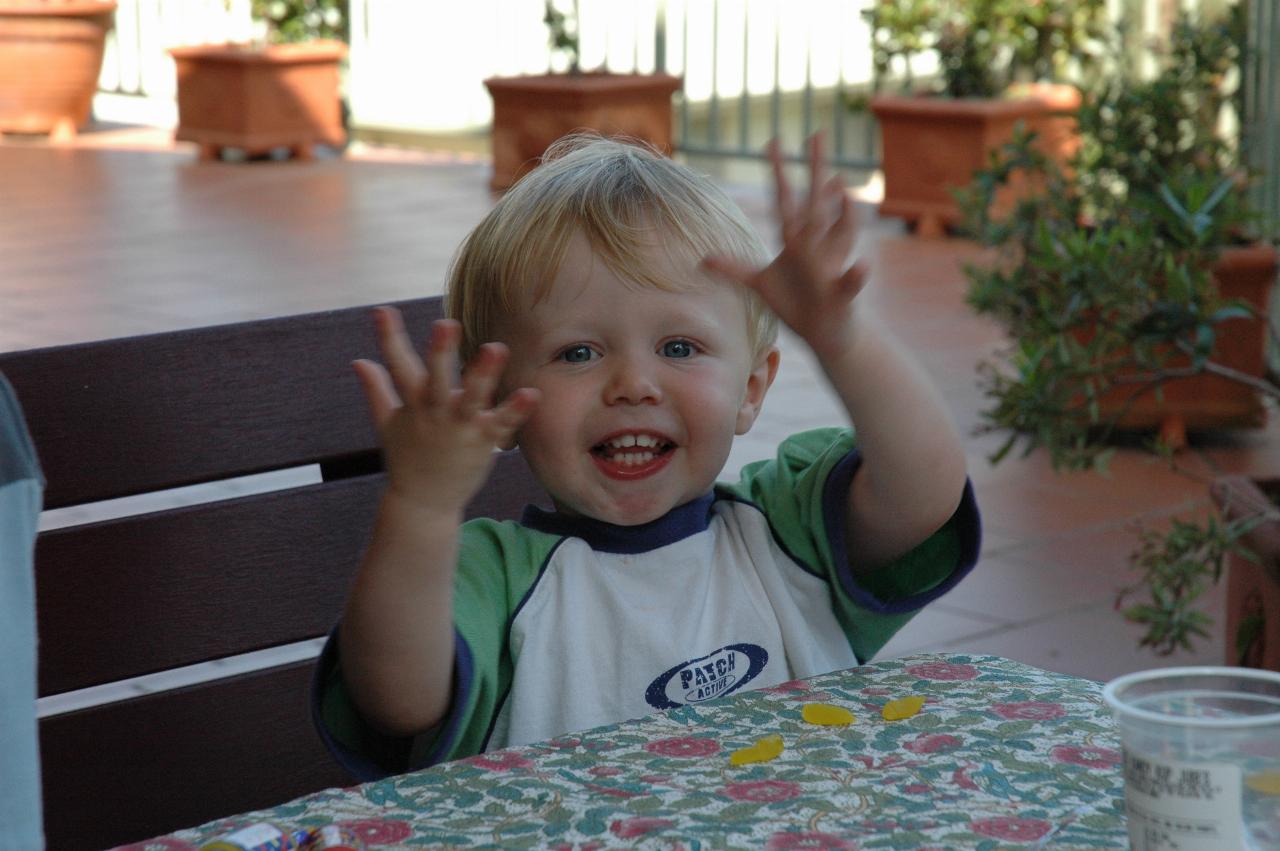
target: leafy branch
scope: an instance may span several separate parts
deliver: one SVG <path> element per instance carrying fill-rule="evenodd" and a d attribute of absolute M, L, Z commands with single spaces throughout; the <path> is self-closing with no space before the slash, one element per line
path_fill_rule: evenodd
<path fill-rule="evenodd" d="M 1248 202 L 1249 174 L 1241 167 L 1235 140 L 1222 134 L 1221 115 L 1239 104 L 1231 70 L 1240 57 L 1241 18 L 1234 13 L 1223 21 L 1204 23 L 1185 17 L 1174 27 L 1158 73 L 1147 80 L 1121 76 L 1086 95 L 1076 117 L 1082 137 L 1081 150 L 1066 169 L 1038 150 L 1032 134 L 1020 132 L 958 196 L 970 234 L 995 251 L 992 262 L 966 267 L 969 305 L 1003 325 L 1011 342 L 1007 349 L 979 366 L 979 382 L 990 403 L 982 430 L 1008 435 L 991 459 L 997 463 L 1023 442 L 1025 455 L 1042 447 L 1055 469 L 1104 470 L 1118 440 L 1127 436 L 1135 406 L 1150 399 L 1162 402 L 1169 383 L 1206 374 L 1249 387 L 1259 396 L 1280 402 L 1280 388 L 1269 375 L 1250 373 L 1220 359 L 1218 342 L 1251 326 L 1276 341 L 1280 332 L 1252 303 L 1222 298 L 1212 272 L 1224 247 L 1255 238 L 1260 217 Z M 1270 503 L 1199 522 L 1175 518 L 1166 530 L 1142 530 L 1130 562 L 1139 577 L 1116 598 L 1125 618 L 1146 628 L 1140 644 L 1162 654 L 1186 647 L 1206 635 L 1211 620 L 1195 603 L 1221 576 L 1225 557 L 1233 553 L 1257 560 L 1244 541 L 1262 522 L 1280 518 Z M 1149 447 L 1179 468 L 1168 445 L 1159 437 Z"/>

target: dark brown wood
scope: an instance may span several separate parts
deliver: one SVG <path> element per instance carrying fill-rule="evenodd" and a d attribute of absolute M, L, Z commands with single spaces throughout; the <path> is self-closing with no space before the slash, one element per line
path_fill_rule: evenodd
<path fill-rule="evenodd" d="M 377 474 L 50 531 L 40 536 L 36 547 L 38 622 L 42 640 L 39 671 L 40 695 L 53 694 L 323 635 L 336 623 L 359 557 L 368 539 L 384 475 Z M 516 518 L 538 488 L 519 453 L 501 454 L 489 484 L 469 509 L 470 516 Z"/>
<path fill-rule="evenodd" d="M 58 528 L 41 533 L 35 546 L 40 695 L 49 695 L 321 636 L 335 625 L 371 527 L 385 476 L 351 359 L 378 356 L 369 306 L 192 330 L 2 354 L 0 364 L 22 403 L 48 484 L 46 507 L 61 507 L 271 470 L 319 463 L 322 480 L 314 484 Z M 348 781 L 325 751 L 311 724 L 306 698 L 311 662 L 291 664 L 45 718 L 40 726 L 47 832 L 51 849 L 97 848 L 134 841 L 223 816 L 273 805 L 305 793 Z M 517 517 L 525 504 L 548 502 L 517 450 L 499 455 L 491 480 L 468 508 L 468 516 Z M 438 298 L 401 304 L 418 346 L 441 309 Z"/>
<path fill-rule="evenodd" d="M 307 691 L 313 665 L 310 661 L 47 718 L 40 730 L 45 827 L 49 851 L 99 849 L 139 840 L 229 815 L 281 803 L 312 791 L 351 783 L 326 752 L 308 721 Z"/>
<path fill-rule="evenodd" d="M 0 371 L 8 377 L 23 405 L 47 477 L 46 508 L 55 508 L 270 470 L 310 464 L 376 449 L 377 443 L 350 361 L 360 357 L 379 357 L 369 308 L 363 307 L 97 342 L 0 354 Z M 441 315 L 438 298 L 400 303 L 415 343 L 424 340 L 431 320 Z"/>

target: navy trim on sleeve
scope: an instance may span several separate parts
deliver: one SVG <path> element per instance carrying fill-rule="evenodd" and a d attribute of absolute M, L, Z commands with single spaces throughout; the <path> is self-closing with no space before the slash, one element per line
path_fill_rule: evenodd
<path fill-rule="evenodd" d="M 961 500 L 949 523 L 956 523 L 960 549 L 957 566 L 942 582 L 927 591 L 901 599 L 886 601 L 880 599 L 859 584 L 851 569 L 844 517 L 853 477 L 861 463 L 861 455 L 854 449 L 832 469 L 824 486 L 823 501 L 823 517 L 835 568 L 845 593 L 861 607 L 874 612 L 886 614 L 899 614 L 916 611 L 949 591 L 973 569 L 980 551 L 981 535 L 980 517 L 971 482 L 967 479 Z"/>
<path fill-rule="evenodd" d="M 328 637 L 313 672 L 310 694 L 310 704 L 312 721 L 323 743 L 341 767 L 360 783 L 389 777 L 392 772 L 368 756 L 348 747 L 333 735 L 323 717 L 323 700 L 326 682 L 333 674 L 338 662 L 337 639 L 340 626 L 335 626 Z"/>
<path fill-rule="evenodd" d="M 427 754 L 427 761 L 422 765 L 409 765 L 413 738 L 404 737 L 407 764 L 397 773 L 370 756 L 347 746 L 334 735 L 323 719 L 323 699 L 326 682 L 333 674 L 338 662 L 337 638 L 340 624 L 331 631 L 313 671 L 310 698 L 311 718 L 321 740 L 340 766 L 359 782 L 373 781 L 438 762 L 440 754 L 448 752 L 460 734 L 462 710 L 465 706 L 465 700 L 474 680 L 474 667 L 470 648 L 455 629 L 455 660 L 453 693 L 444 728 Z"/>
<path fill-rule="evenodd" d="M 452 751 L 463 730 L 462 721 L 469 694 L 474 686 L 475 678 L 474 658 L 470 646 L 455 626 L 455 656 L 453 692 L 444 727 L 423 758 L 420 764 L 412 765 L 413 769 L 423 768 L 443 761 L 444 755 Z"/>

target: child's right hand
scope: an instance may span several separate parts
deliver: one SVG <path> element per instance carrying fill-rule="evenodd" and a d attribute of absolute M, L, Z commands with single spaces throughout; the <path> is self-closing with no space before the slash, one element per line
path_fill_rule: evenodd
<path fill-rule="evenodd" d="M 398 309 L 380 306 L 374 315 L 385 367 L 371 360 L 357 360 L 353 364 L 362 385 L 383 449 L 391 492 L 418 507 L 445 512 L 460 512 L 483 485 L 492 467 L 494 447 L 509 444 L 538 404 L 538 392 L 530 388 L 517 389 L 497 406 L 493 401 L 507 357 L 506 347 L 499 343 L 484 344 L 459 381 L 456 377 L 461 328 L 455 320 L 437 320 L 433 326 L 425 364 L 414 350 Z"/>

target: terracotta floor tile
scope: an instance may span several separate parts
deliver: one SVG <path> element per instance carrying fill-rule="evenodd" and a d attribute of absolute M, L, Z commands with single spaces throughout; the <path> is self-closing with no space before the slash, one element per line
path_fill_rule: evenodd
<path fill-rule="evenodd" d="M 1131 450 L 1120 450 L 1109 461 L 1104 471 L 1059 472 L 1053 480 L 1057 485 L 1074 495 L 1089 499 L 1123 504 L 1127 514 L 1143 513 L 1179 505 L 1188 501 L 1206 498 L 1213 475 L 1201 459 L 1193 452 L 1180 455 L 1177 462 L 1181 471 L 1170 468 L 1169 462 L 1158 457 Z"/>
<path fill-rule="evenodd" d="M 1217 665 L 1223 658 L 1223 643 L 1219 632 L 1192 651 L 1166 656 L 1158 656 L 1136 646 L 1141 630 L 1125 621 L 1121 615 L 1109 606 L 1099 604 L 1064 610 L 1040 621 L 974 637 L 968 637 L 948 642 L 941 648 L 947 652 L 955 652 L 999 655 L 1041 668 L 1102 681 L 1133 671 L 1179 665 Z"/>
<path fill-rule="evenodd" d="M 880 659 L 894 658 L 918 652 L 935 652 L 939 647 L 971 636 L 980 635 L 1002 628 L 1003 624 L 988 617 L 966 612 L 949 610 L 938 603 L 927 608 L 917 615 L 885 645 L 875 658 Z"/>
<path fill-rule="evenodd" d="M 1052 479 L 1033 481 L 1011 479 L 981 484 L 974 488 L 983 512 L 984 526 L 1028 542 L 1057 536 L 1077 530 L 1109 527 L 1124 521 L 1126 507 L 1116 502 L 1078 496 L 1062 488 Z"/>
<path fill-rule="evenodd" d="M 966 579 L 934 604 L 950 612 L 972 614 L 1008 624 L 1025 623 L 1086 604 L 1108 603 L 1114 599 L 1117 583 L 1105 572 L 1071 570 L 1037 558 L 1034 553 L 1019 552 L 982 559 Z"/>

